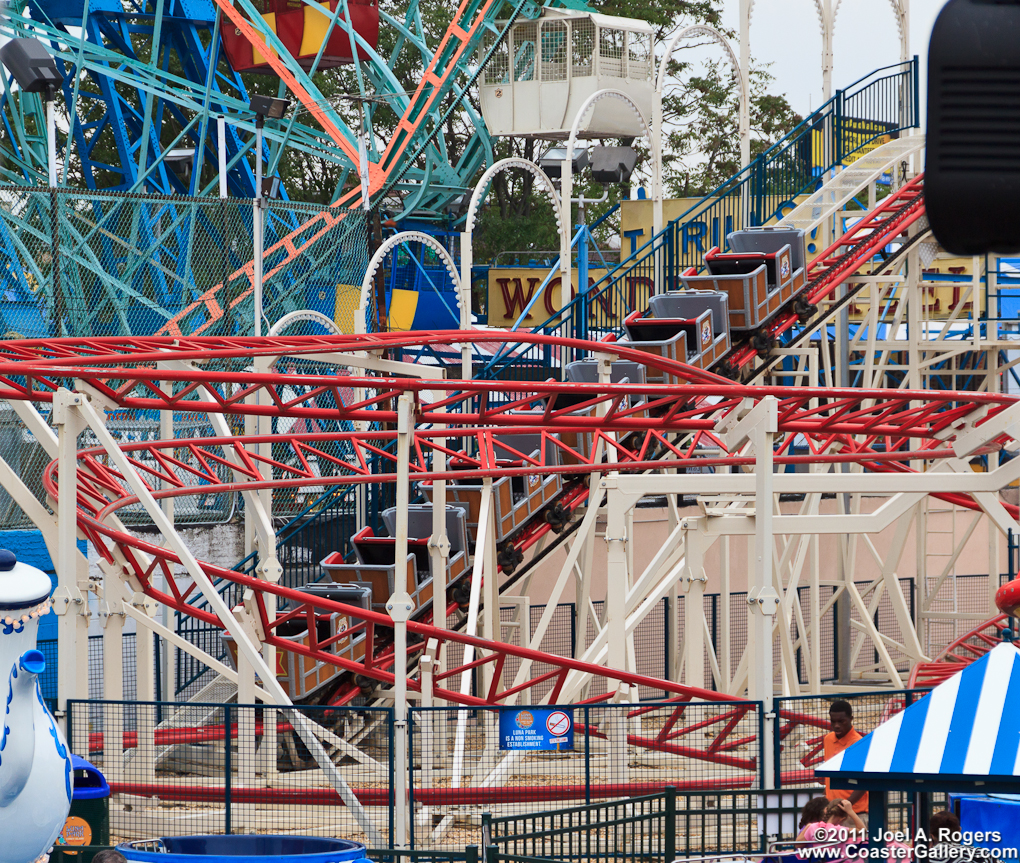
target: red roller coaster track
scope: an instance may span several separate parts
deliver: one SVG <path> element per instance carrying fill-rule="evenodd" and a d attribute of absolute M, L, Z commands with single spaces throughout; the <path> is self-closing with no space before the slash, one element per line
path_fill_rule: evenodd
<path fill-rule="evenodd" d="M 173 574 L 181 558 L 171 549 L 126 530 L 113 515 L 139 499 L 127 476 L 133 471 L 154 499 L 230 491 L 394 481 L 395 459 L 386 446 L 396 438 L 394 398 L 408 391 L 416 398 L 410 462 L 411 479 L 618 471 L 753 464 L 746 452 L 728 450 L 716 430 L 720 418 L 768 395 L 779 399 L 775 459 L 778 464 L 854 463 L 870 470 L 909 471 L 908 460 L 933 462 L 955 456 L 950 441 L 961 425 L 984 422 L 1014 403 L 1010 397 L 992 394 L 745 386 L 693 368 L 613 345 L 555 339 L 547 336 L 472 332 L 251 339 L 212 338 L 7 342 L 0 346 L 0 397 L 48 403 L 59 388 L 77 380 L 117 408 L 370 421 L 383 430 L 339 434 L 273 435 L 271 458 L 249 448 L 269 437 L 176 439 L 121 446 L 126 461 L 118 462 L 96 447 L 77 453 L 78 526 L 104 559 L 116 565 L 151 598 L 217 627 L 223 624 L 213 612 L 195 606 L 194 585 L 182 588 Z M 366 352 L 386 350 L 392 358 L 422 348 L 453 350 L 459 343 L 485 340 L 550 345 L 610 354 L 660 368 L 687 383 L 646 386 L 345 376 L 223 370 L 248 366 L 258 356 L 331 356 L 340 367 Z M 731 696 L 468 635 L 412 620 L 407 630 L 420 639 L 408 649 L 421 652 L 428 644 L 472 646 L 478 658 L 446 668 L 435 680 L 434 697 L 465 705 L 500 705 L 544 683 L 554 703 L 571 673 L 603 680 L 608 698 L 622 687 L 649 686 L 681 704 L 694 699 L 731 703 Z M 210 579 L 251 589 L 266 643 L 386 684 L 394 683 L 392 621 L 387 616 L 344 605 L 206 563 L 199 564 Z M 548 670 L 515 687 L 465 695 L 447 682 L 468 669 L 489 665 L 497 673 L 510 658 L 540 663 Z M 360 662 L 332 653 L 334 639 L 318 639 L 315 618 L 336 612 L 358 622 L 341 637 L 363 633 L 371 648 Z M 683 746 L 672 737 L 633 743 L 722 763 L 748 760 L 729 754 L 731 722 L 724 722 L 709 744 Z M 519 466 L 505 467 L 495 433 L 536 431 L 551 443 L 534 458 L 515 452 Z M 430 455 L 477 452 L 462 471 L 434 471 Z M 615 464 L 595 460 L 588 450 L 570 445 L 571 434 L 600 442 L 615 455 Z M 303 645 L 277 635 L 280 626 L 297 618 L 308 622 L 309 643 Z M 60 494 L 60 478 L 56 461 L 46 468 L 43 485 L 55 500 Z M 267 613 L 267 596 L 287 602 L 286 611 L 275 618 Z M 383 464 L 382 473 L 368 471 L 371 457 Z M 164 575 L 167 591 L 156 588 L 156 574 Z M 557 400 L 569 393 L 573 403 L 558 408 Z M 347 444 L 343 457 L 333 445 L 339 439 Z M 412 677 L 408 688 L 420 691 L 422 681 Z M 312 469 L 313 458 L 332 473 Z M 233 472 L 233 480 L 223 480 L 222 468 Z M 754 769 L 751 761 L 730 766 Z"/>
<path fill-rule="evenodd" d="M 884 199 L 852 226 L 835 242 L 816 257 L 809 266 L 809 281 L 802 294 L 804 300 L 812 306 L 831 299 L 836 288 L 856 273 L 903 233 L 925 215 L 922 173 Z M 787 332 L 797 324 L 798 316 L 791 306 L 777 315 L 766 328 L 773 339 Z M 729 358 L 731 366 L 738 369 L 746 367 L 755 357 L 756 351 L 749 343 L 735 350 Z"/>

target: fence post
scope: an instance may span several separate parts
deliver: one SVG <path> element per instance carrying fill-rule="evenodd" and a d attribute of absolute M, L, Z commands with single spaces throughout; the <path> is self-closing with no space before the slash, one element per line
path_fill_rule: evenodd
<path fill-rule="evenodd" d="M 910 65 L 911 76 L 914 80 L 914 103 L 912 106 L 914 113 L 914 129 L 919 129 L 921 124 L 921 76 L 916 53 Z"/>
<path fill-rule="evenodd" d="M 476 845 L 467 845 L 465 848 L 465 863 L 478 863 L 479 851 L 479 847 Z M 485 815 L 483 815 L 483 823 L 484 821 Z"/>
<path fill-rule="evenodd" d="M 231 705 L 224 705 L 224 742 L 225 746 L 224 763 L 225 780 L 224 797 L 225 808 L 224 815 L 224 834 L 231 835 L 231 782 L 232 764 L 231 741 Z"/>
<path fill-rule="evenodd" d="M 498 847 L 495 845 L 487 845 L 485 851 L 485 863 L 498 863 L 499 851 Z"/>
<path fill-rule="evenodd" d="M 586 805 L 591 803 L 591 754 L 590 750 L 591 744 L 591 738 L 589 721 L 590 717 L 589 712 L 591 708 L 584 706 L 584 727 L 585 731 L 584 735 L 585 745 L 584 761 L 585 773 L 585 801 Z"/>
<path fill-rule="evenodd" d="M 575 657 L 579 655 L 577 638 L 578 636 L 578 616 L 577 603 L 573 601 L 570 605 L 570 614 L 571 632 L 570 641 L 572 653 Z M 530 628 L 531 624 L 529 619 L 528 625 Z"/>
<path fill-rule="evenodd" d="M 775 717 L 773 728 L 772 742 L 774 749 L 773 761 L 774 769 L 774 787 L 778 789 L 782 787 L 782 776 L 781 753 L 782 748 L 781 733 L 781 712 L 782 700 L 778 698 L 774 701 L 773 710 Z"/>
<path fill-rule="evenodd" d="M 844 90 L 837 90 L 835 97 L 834 154 L 833 165 L 836 166 L 842 164 L 844 143 L 843 134 L 843 112 Z"/>
<path fill-rule="evenodd" d="M 664 863 L 672 863 L 676 858 L 676 794 L 677 790 L 675 786 L 666 786 L 665 791 L 665 801 L 666 805 L 665 816 L 664 845 Z"/>
<path fill-rule="evenodd" d="M 69 750 L 73 752 L 75 743 L 73 719 L 74 711 L 74 705 L 76 702 L 72 700 L 68 700 L 65 705 L 66 715 L 65 721 L 66 723 L 66 740 Z M 104 752 L 104 760 L 105 758 L 105 750 Z"/>
<path fill-rule="evenodd" d="M 396 786 L 395 779 L 396 763 L 395 740 L 395 714 L 393 708 L 387 708 L 388 718 L 389 745 L 388 749 L 389 757 L 389 830 L 390 848 L 394 847 Z M 413 834 L 414 822 L 412 817 L 411 826 L 410 847 L 414 848 L 414 838 Z M 413 790 L 409 786 L 409 797 L 413 794 Z M 413 798 L 408 801 L 413 810 Z M 407 729 L 410 735 L 410 722 Z M 410 761 L 413 770 L 413 757 Z M 413 782 L 408 784 L 413 787 Z"/>
<path fill-rule="evenodd" d="M 491 835 L 491 822 L 492 818 L 491 813 L 487 812 L 482 813 L 482 825 L 481 829 L 482 843 L 482 847 L 488 847 L 492 844 Z M 475 854 L 477 858 L 477 846 L 475 846 Z"/>

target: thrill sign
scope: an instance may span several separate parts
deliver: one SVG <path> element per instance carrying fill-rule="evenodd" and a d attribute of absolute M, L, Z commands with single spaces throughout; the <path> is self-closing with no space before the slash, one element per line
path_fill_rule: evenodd
<path fill-rule="evenodd" d="M 571 711 L 558 708 L 503 708 L 500 712 L 500 749 L 507 750 L 555 751 L 573 748 L 574 725 Z"/>

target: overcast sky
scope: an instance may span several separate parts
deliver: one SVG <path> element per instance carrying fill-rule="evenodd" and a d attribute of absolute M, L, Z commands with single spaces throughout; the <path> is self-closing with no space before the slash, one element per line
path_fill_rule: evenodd
<path fill-rule="evenodd" d="M 804 115 L 821 104 L 821 35 L 814 0 L 754 0 L 750 34 L 751 57 L 757 62 L 772 64 L 769 70 L 775 78 L 773 90 L 785 93 L 795 111 Z M 881 66 L 896 62 L 899 58 L 899 44 L 891 0 L 841 0 L 835 26 L 833 89 L 841 88 Z M 929 37 L 935 19 L 946 0 L 910 0 L 910 55 L 919 54 L 922 71 L 922 103 L 924 96 L 923 75 Z M 724 0 L 725 24 L 737 31 L 739 0 Z"/>

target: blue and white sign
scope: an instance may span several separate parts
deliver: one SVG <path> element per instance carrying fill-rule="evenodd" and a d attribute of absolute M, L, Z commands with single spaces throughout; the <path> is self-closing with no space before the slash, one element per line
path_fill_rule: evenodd
<path fill-rule="evenodd" d="M 500 712 L 500 750 L 556 751 L 573 749 L 574 741 L 574 727 L 572 711 L 556 708 L 503 708 Z"/>

